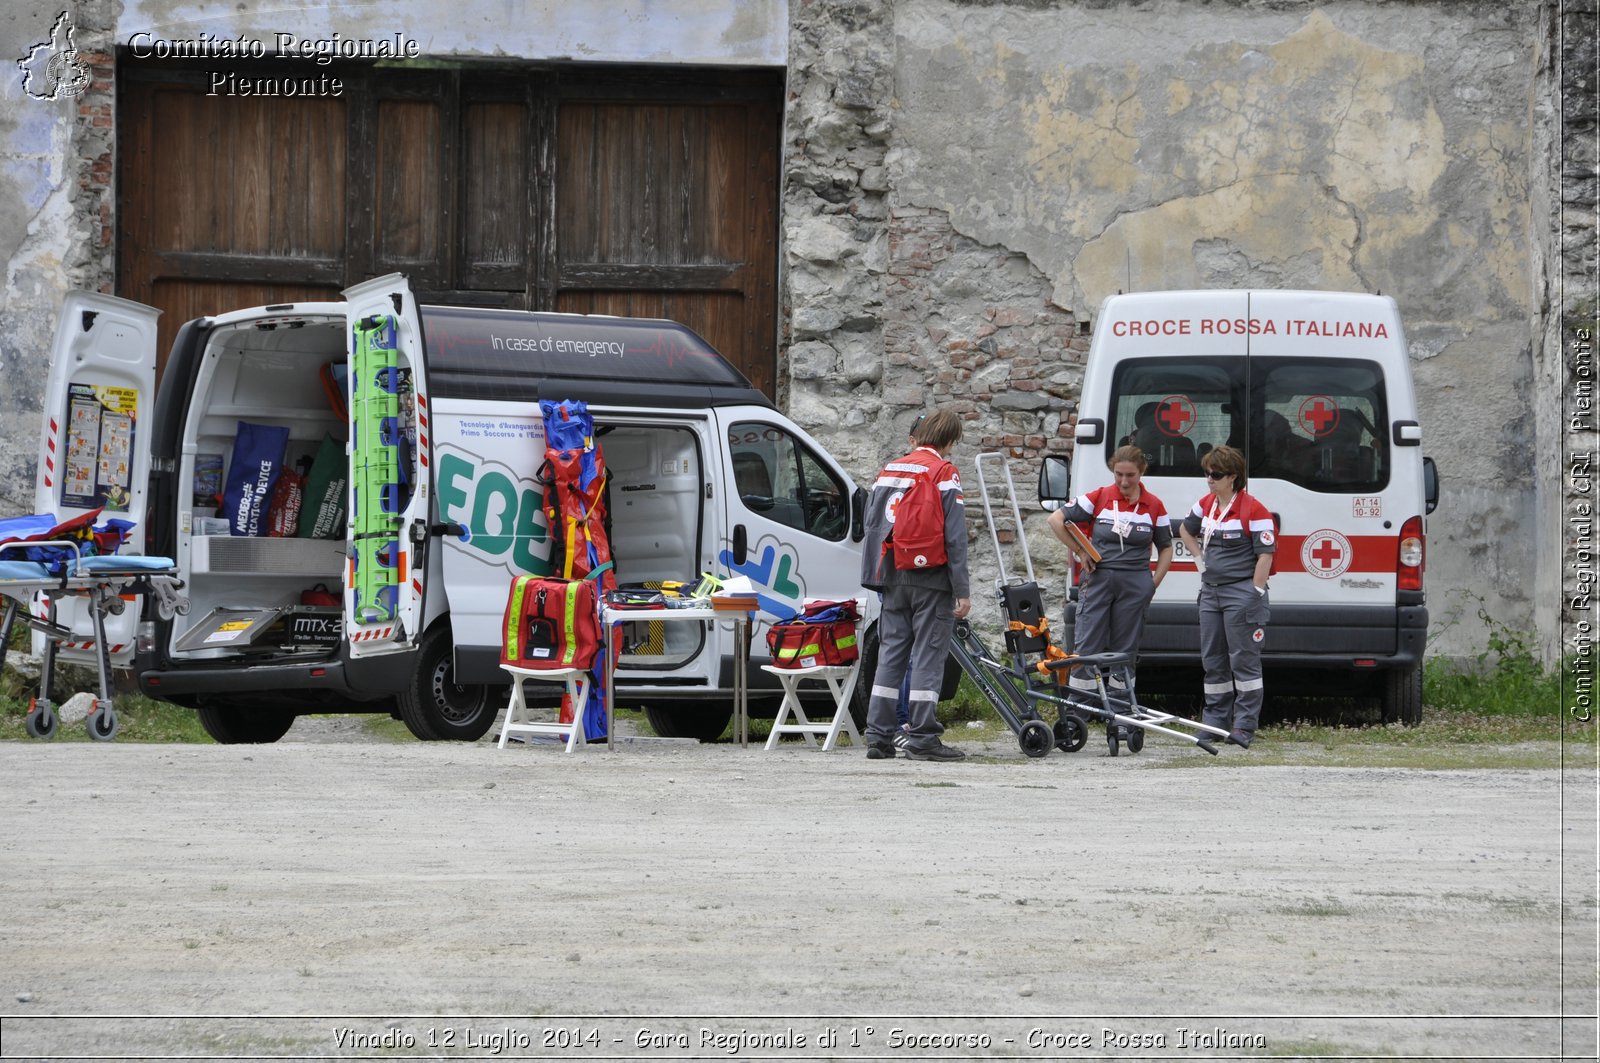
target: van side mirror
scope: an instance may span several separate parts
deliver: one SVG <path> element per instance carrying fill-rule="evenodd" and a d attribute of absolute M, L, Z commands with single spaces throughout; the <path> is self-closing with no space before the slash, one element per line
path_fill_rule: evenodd
<path fill-rule="evenodd" d="M 1425 510 L 1425 514 L 1431 514 L 1438 506 L 1440 487 L 1440 480 L 1434 460 L 1430 457 L 1423 456 L 1423 470 Z"/>
<path fill-rule="evenodd" d="M 864 539 L 865 508 L 868 497 L 868 493 L 865 488 L 857 486 L 851 498 L 851 541 L 860 542 Z"/>
<path fill-rule="evenodd" d="M 1041 503 L 1046 509 L 1054 509 L 1071 500 L 1070 483 L 1070 466 L 1065 456 L 1056 454 L 1044 455 L 1039 471 L 1038 496 Z M 1052 501 L 1058 505 L 1051 506 Z"/>

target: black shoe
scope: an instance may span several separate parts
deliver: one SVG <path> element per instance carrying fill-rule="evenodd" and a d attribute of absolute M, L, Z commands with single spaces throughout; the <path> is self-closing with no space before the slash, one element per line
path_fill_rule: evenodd
<path fill-rule="evenodd" d="M 904 750 L 904 754 L 908 759 L 928 761 L 954 761 L 966 758 L 966 753 L 937 741 L 932 744 L 924 747 L 909 746 Z"/>
<path fill-rule="evenodd" d="M 1254 739 L 1251 733 L 1235 730 L 1230 733 L 1226 739 L 1227 742 L 1245 749 L 1248 749 Z"/>
<path fill-rule="evenodd" d="M 866 756 L 868 760 L 893 759 L 896 754 L 895 746 L 890 742 L 868 741 Z"/>

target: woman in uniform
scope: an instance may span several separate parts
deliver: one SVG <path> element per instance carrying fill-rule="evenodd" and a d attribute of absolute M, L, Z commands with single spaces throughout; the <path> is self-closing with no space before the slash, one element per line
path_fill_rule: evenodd
<path fill-rule="evenodd" d="M 1125 444 L 1115 451 L 1109 463 L 1115 482 L 1077 497 L 1071 504 L 1052 513 L 1048 522 L 1057 537 L 1072 550 L 1075 546 L 1066 523 L 1094 522 L 1090 542 L 1101 555 L 1098 562 L 1079 555 L 1084 574 L 1080 577 L 1073 650 L 1081 655 L 1110 651 L 1136 656 L 1149 603 L 1170 567 L 1173 552 L 1170 520 L 1162 502 L 1142 486 L 1142 476 L 1149 464 L 1140 448 Z M 1069 682 L 1075 688 L 1093 691 L 1096 683 L 1073 672 Z M 1156 565 L 1153 574 L 1150 565 L 1151 547 L 1156 549 Z"/>
<path fill-rule="evenodd" d="M 1179 535 L 1201 570 L 1201 587 L 1198 598 L 1201 651 L 1204 674 L 1204 724 L 1228 730 L 1228 742 L 1247 749 L 1257 728 L 1264 695 L 1260 652 L 1270 615 L 1267 584 L 1275 549 L 1275 525 L 1269 510 L 1245 490 L 1246 468 L 1244 456 L 1232 446 L 1218 446 L 1200 459 L 1210 488 L 1179 525 Z"/>

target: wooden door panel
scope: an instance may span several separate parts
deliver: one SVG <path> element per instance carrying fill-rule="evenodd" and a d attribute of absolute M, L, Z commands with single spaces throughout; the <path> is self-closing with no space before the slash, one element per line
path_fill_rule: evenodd
<path fill-rule="evenodd" d="M 433 101 L 383 100 L 377 104 L 375 180 L 377 209 L 374 224 L 377 257 L 384 270 L 437 261 L 440 255 L 443 200 L 439 151 L 443 118 L 441 106 Z"/>
<path fill-rule="evenodd" d="M 556 306 L 574 311 L 669 317 L 696 329 L 767 394 L 774 394 L 776 315 L 776 271 L 776 151 L 764 141 L 777 135 L 774 108 L 752 101 L 573 101 L 562 102 L 557 123 Z"/>
<path fill-rule="evenodd" d="M 531 225 L 528 165 L 529 143 L 529 113 L 525 103 L 493 102 L 463 106 L 464 137 L 462 248 L 463 281 L 467 287 L 523 288 L 526 283 Z"/>

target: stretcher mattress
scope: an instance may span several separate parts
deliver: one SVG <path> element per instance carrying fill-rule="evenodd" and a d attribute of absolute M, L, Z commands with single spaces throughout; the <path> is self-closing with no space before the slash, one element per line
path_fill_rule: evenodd
<path fill-rule="evenodd" d="M 85 557 L 78 560 L 72 574 L 52 574 L 50 565 L 42 562 L 0 559 L 0 582 L 30 582 L 40 584 L 59 585 L 64 580 L 70 587 L 74 580 L 92 577 L 102 580 L 117 576 L 136 576 L 154 573 L 168 573 L 176 568 L 172 558 L 132 555 L 122 556 L 110 555 Z"/>

